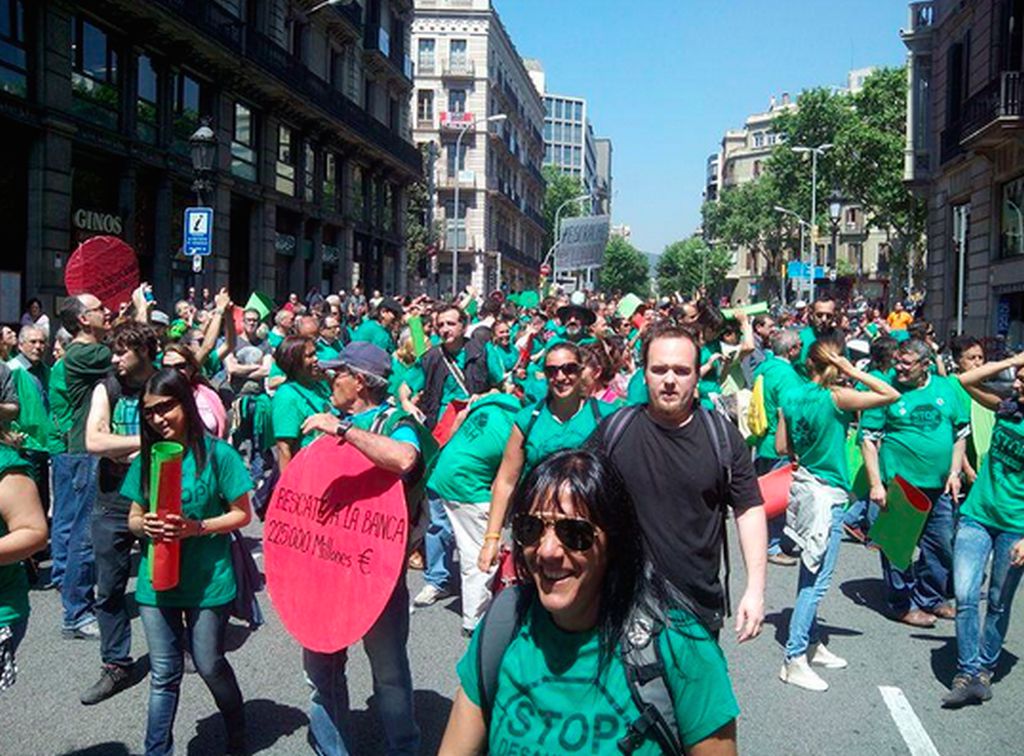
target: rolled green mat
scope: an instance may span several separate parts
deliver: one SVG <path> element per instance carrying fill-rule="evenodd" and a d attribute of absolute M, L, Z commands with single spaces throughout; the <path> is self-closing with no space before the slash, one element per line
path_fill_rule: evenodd
<path fill-rule="evenodd" d="M 757 302 L 735 308 L 726 308 L 721 311 L 724 318 L 729 319 L 735 319 L 736 312 L 742 311 L 749 316 L 757 315 L 768 312 L 769 307 L 767 302 Z"/>

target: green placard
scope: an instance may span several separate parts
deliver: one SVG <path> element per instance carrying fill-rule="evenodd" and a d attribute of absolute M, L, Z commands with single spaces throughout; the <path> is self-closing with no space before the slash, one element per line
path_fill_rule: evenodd
<path fill-rule="evenodd" d="M 273 301 L 269 296 L 258 291 L 253 291 L 245 306 L 245 310 L 253 310 L 259 312 L 261 319 L 264 320 L 272 313 L 274 306 Z"/>
<path fill-rule="evenodd" d="M 631 318 L 638 308 L 644 304 L 643 300 L 635 294 L 629 293 L 622 297 L 616 309 L 616 314 L 623 319 L 627 319 Z"/>
<path fill-rule="evenodd" d="M 931 506 L 930 500 L 918 489 L 899 476 L 895 476 L 889 483 L 886 500 L 886 507 L 882 510 L 869 532 L 869 539 L 879 546 L 894 566 L 901 570 L 909 569 L 913 554 L 924 528 Z"/>
<path fill-rule="evenodd" d="M 768 302 L 757 302 L 751 304 L 735 308 L 726 308 L 721 311 L 724 318 L 729 319 L 735 319 L 735 315 L 737 311 L 742 311 L 749 316 L 752 316 L 768 312 Z"/>
<path fill-rule="evenodd" d="M 411 336 L 413 341 L 415 354 L 418 359 L 424 354 L 431 348 L 423 327 L 421 316 L 412 316 L 408 322 Z"/>

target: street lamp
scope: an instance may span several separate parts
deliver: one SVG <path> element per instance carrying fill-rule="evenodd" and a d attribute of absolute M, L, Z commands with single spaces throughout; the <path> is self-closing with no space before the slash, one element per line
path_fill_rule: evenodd
<path fill-rule="evenodd" d="M 817 162 L 818 156 L 834 146 L 830 143 L 824 143 L 815 147 L 801 146 L 794 146 L 790 148 L 794 153 L 801 154 L 811 153 L 812 158 L 812 185 L 811 208 L 811 260 L 810 293 L 809 297 L 812 303 L 814 298 L 814 268 L 816 264 L 816 235 L 815 231 L 817 219 L 816 192 Z"/>
<path fill-rule="evenodd" d="M 453 301 L 458 299 L 458 256 L 460 241 L 459 233 L 460 227 L 459 206 L 461 181 L 459 176 L 460 172 L 459 165 L 461 161 L 461 144 L 463 135 L 471 128 L 475 129 L 478 123 L 487 124 L 501 122 L 507 120 L 507 114 L 496 114 L 479 121 L 475 118 L 461 129 L 456 139 L 454 166 L 456 174 L 455 179 L 454 205 L 455 227 L 455 238 L 452 257 L 452 289 Z"/>
<path fill-rule="evenodd" d="M 543 262 L 547 263 L 550 258 L 552 269 L 552 281 L 556 281 L 556 272 L 554 254 L 561 241 L 560 224 L 560 215 L 563 209 L 571 204 L 587 200 L 593 201 L 593 195 L 589 194 L 582 195 L 569 199 L 560 204 L 556 210 L 554 227 L 555 239 L 551 247 L 545 257 Z"/>
<path fill-rule="evenodd" d="M 833 186 L 828 203 L 828 211 L 831 224 L 832 239 L 831 240 L 831 262 L 829 267 L 835 267 L 838 263 L 838 249 L 837 245 L 839 222 L 841 218 L 843 204 L 843 200 L 838 186 Z"/>
<path fill-rule="evenodd" d="M 310 15 L 324 8 L 329 6 L 350 4 L 353 0 L 325 0 L 321 2 L 307 11 L 307 15 Z"/>
<path fill-rule="evenodd" d="M 199 126 L 189 139 L 191 159 L 194 177 L 192 188 L 196 195 L 198 206 L 203 206 L 203 195 L 212 193 L 213 185 L 212 179 L 217 149 L 217 137 L 211 126 L 212 120 L 208 117 L 202 117 Z M 201 255 L 194 255 L 192 259 L 192 267 L 194 275 L 195 301 L 202 303 L 203 260 Z"/>
<path fill-rule="evenodd" d="M 775 212 L 795 218 L 798 222 L 799 234 L 799 257 L 801 262 L 803 262 L 804 232 L 804 226 L 809 228 L 810 224 L 806 221 L 797 213 L 781 206 L 776 205 L 773 209 Z M 786 285 L 784 280 L 781 287 L 782 295 L 782 303 L 785 308 L 785 293 Z M 814 269 L 813 261 L 810 267 L 810 280 L 813 281 Z"/>

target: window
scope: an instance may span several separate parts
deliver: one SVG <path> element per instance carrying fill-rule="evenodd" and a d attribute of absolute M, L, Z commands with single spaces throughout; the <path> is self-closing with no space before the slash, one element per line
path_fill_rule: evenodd
<path fill-rule="evenodd" d="M 374 109 L 374 85 L 373 80 L 367 77 L 364 81 L 364 108 L 368 113 L 372 114 Z"/>
<path fill-rule="evenodd" d="M 334 153 L 329 152 L 325 154 L 324 163 L 324 170 L 323 185 L 321 195 L 321 205 L 324 210 L 331 211 L 336 211 L 338 207 L 338 190 L 340 185 L 339 176 L 339 161 L 338 156 Z"/>
<path fill-rule="evenodd" d="M 554 100 L 554 113 L 555 117 L 559 119 L 563 118 L 563 106 L 564 104 L 562 100 Z"/>
<path fill-rule="evenodd" d="M 419 90 L 417 96 L 417 120 L 420 122 L 427 122 L 432 123 L 434 115 L 434 90 Z"/>
<path fill-rule="evenodd" d="M 275 170 L 275 187 L 278 191 L 291 196 L 295 196 L 295 165 L 296 157 L 293 131 L 290 127 L 280 124 L 278 128 L 277 151 Z"/>
<path fill-rule="evenodd" d="M 582 126 L 578 124 L 573 125 L 573 141 L 578 144 L 581 144 L 583 139 L 582 132 Z"/>
<path fill-rule="evenodd" d="M 315 180 L 316 176 L 317 152 L 310 142 L 306 141 L 304 148 L 303 175 L 303 193 L 304 199 L 308 202 L 314 202 L 316 194 L 315 190 L 316 186 Z"/>
<path fill-rule="evenodd" d="M 139 55 L 137 62 L 137 84 L 136 121 L 136 133 L 139 139 L 153 144 L 157 143 L 158 105 L 158 77 L 153 65 L 152 59 L 147 55 Z"/>
<path fill-rule="evenodd" d="M 581 122 L 583 121 L 583 104 L 580 102 L 576 102 L 574 106 L 574 120 Z"/>
<path fill-rule="evenodd" d="M 388 124 L 390 129 L 395 132 L 399 131 L 400 127 L 400 120 L 402 108 L 400 107 L 398 98 L 390 97 L 388 101 Z"/>
<path fill-rule="evenodd" d="M 419 73 L 430 73 L 434 71 L 435 67 L 435 40 L 431 38 L 421 38 L 418 43 L 418 47 L 417 68 Z"/>
<path fill-rule="evenodd" d="M 235 176 L 252 181 L 257 181 L 257 163 L 254 115 L 251 109 L 243 103 L 236 102 L 234 106 L 234 118 L 231 148 L 231 173 Z"/>
<path fill-rule="evenodd" d="M 760 160 L 755 160 L 753 164 L 753 177 L 756 178 L 760 176 L 762 169 L 762 165 Z"/>
<path fill-rule="evenodd" d="M 464 69 L 467 64 L 467 41 L 463 39 L 451 39 L 449 48 L 450 62 L 453 69 Z"/>
<path fill-rule="evenodd" d="M 545 121 L 544 130 L 544 141 L 548 142 L 552 141 L 553 128 L 553 124 L 549 121 Z"/>
<path fill-rule="evenodd" d="M 346 53 L 342 50 L 333 47 L 330 52 L 330 66 L 329 79 L 332 86 L 336 91 L 344 92 L 345 86 L 345 67 Z"/>
<path fill-rule="evenodd" d="M 385 231 L 392 231 L 395 227 L 395 195 L 391 183 L 385 183 L 383 187 L 383 227 Z"/>
<path fill-rule="evenodd" d="M 364 208 L 365 200 L 363 180 L 363 170 L 361 166 L 355 165 L 352 170 L 352 214 L 356 220 L 363 220 L 364 216 Z"/>
<path fill-rule="evenodd" d="M 549 165 L 552 161 L 552 145 L 548 144 L 545 147 L 545 152 L 544 163 Z"/>
<path fill-rule="evenodd" d="M 27 62 L 25 16 L 24 0 L 0 0 L 0 91 L 25 97 L 27 93 Z"/>
<path fill-rule="evenodd" d="M 183 154 L 188 154 L 189 150 L 188 139 L 199 126 L 202 100 L 203 94 L 201 85 L 189 75 L 179 71 L 172 74 L 172 105 L 173 131 L 175 139 L 175 149 Z"/>
<path fill-rule="evenodd" d="M 76 16 L 72 22 L 71 46 L 72 74 L 72 87 L 74 98 L 74 112 L 78 115 L 112 129 L 117 129 L 119 122 L 118 56 L 111 44 L 106 32 Z"/>
<path fill-rule="evenodd" d="M 460 146 L 458 166 L 456 169 L 455 158 L 455 152 L 456 144 L 454 141 L 446 145 L 446 154 L 448 173 L 449 176 L 454 178 L 459 171 L 464 171 L 466 167 L 466 156 L 468 146 L 465 137 Z"/>
<path fill-rule="evenodd" d="M 462 89 L 449 89 L 448 106 L 448 112 L 453 113 L 464 113 L 466 105 L 466 91 Z"/>
<path fill-rule="evenodd" d="M 763 132 L 755 132 L 753 135 L 753 144 L 755 148 L 759 148 L 764 146 L 765 141 Z"/>
<path fill-rule="evenodd" d="M 1007 257 L 1024 255 L 1024 175 L 1003 185 L 1002 192 L 1000 230 L 1000 257 Z"/>

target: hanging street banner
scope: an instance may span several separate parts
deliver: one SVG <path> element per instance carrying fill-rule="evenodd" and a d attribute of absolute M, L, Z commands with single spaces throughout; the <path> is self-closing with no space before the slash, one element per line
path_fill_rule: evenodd
<path fill-rule="evenodd" d="M 561 221 L 561 237 L 555 253 L 555 269 L 559 271 L 573 270 L 601 266 L 608 241 L 610 225 L 610 215 L 571 218 Z"/>

